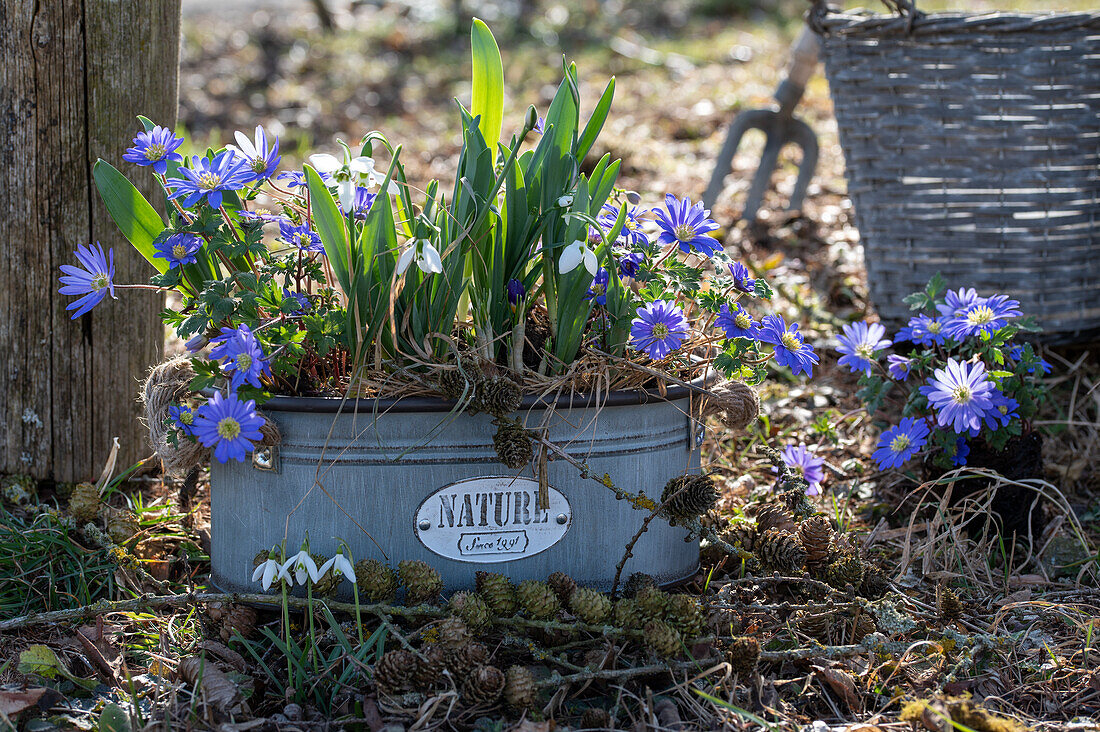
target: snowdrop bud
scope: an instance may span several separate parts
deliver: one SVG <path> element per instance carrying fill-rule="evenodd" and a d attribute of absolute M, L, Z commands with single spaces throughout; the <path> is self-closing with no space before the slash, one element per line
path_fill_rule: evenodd
<path fill-rule="evenodd" d="M 557 201 L 558 206 L 563 208 L 568 207 L 572 205 L 574 199 L 572 194 L 568 194 L 560 197 Z"/>
<path fill-rule="evenodd" d="M 200 334 L 193 337 L 185 343 L 188 351 L 193 353 L 199 351 L 208 344 L 208 340 L 204 335 Z"/>
<path fill-rule="evenodd" d="M 524 126 L 526 131 L 529 131 L 535 129 L 538 123 L 538 112 L 534 105 L 530 105 L 526 113 Z"/>
<path fill-rule="evenodd" d="M 635 191 L 626 191 L 625 196 L 628 202 L 632 205 L 639 205 L 641 202 L 641 198 L 640 194 Z"/>

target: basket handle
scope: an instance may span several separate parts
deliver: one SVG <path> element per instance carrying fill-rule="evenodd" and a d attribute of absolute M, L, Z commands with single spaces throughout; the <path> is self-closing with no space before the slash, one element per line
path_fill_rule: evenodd
<path fill-rule="evenodd" d="M 914 21 L 924 15 L 916 6 L 916 0 L 879 0 L 888 10 L 908 20 L 907 28 L 908 32 L 912 31 Z M 821 22 L 827 14 L 834 11 L 828 6 L 828 0 L 810 0 L 813 6 L 810 11 L 807 21 L 811 28 L 819 34 L 824 34 L 824 28 Z"/>

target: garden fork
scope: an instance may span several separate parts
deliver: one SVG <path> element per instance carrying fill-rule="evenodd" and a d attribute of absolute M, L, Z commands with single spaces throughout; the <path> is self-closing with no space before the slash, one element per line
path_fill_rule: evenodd
<path fill-rule="evenodd" d="M 805 88 L 817 65 L 820 43 L 816 34 L 805 26 L 792 48 L 787 76 L 773 95 L 779 107 L 771 109 L 754 109 L 739 113 L 730 125 L 727 138 L 718 156 L 715 168 L 703 199 L 706 208 L 712 208 L 723 187 L 724 178 L 729 173 L 734 155 L 745 132 L 751 129 L 759 129 L 765 133 L 766 140 L 759 166 L 753 179 L 740 218 L 751 221 L 755 219 L 778 159 L 781 149 L 788 143 L 794 143 L 802 149 L 803 154 L 796 183 L 787 206 L 787 210 L 799 209 L 815 169 L 818 157 L 818 143 L 815 133 L 807 123 L 793 116 L 794 110 L 803 95 Z"/>

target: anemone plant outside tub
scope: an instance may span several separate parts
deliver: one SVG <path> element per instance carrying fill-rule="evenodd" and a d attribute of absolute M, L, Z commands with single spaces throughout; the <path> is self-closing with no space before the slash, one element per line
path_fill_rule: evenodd
<path fill-rule="evenodd" d="M 152 436 L 167 470 L 191 469 L 211 450 L 212 556 L 214 580 L 228 588 L 303 582 L 337 592 L 351 565 L 385 590 L 396 564 L 410 579 L 439 571 L 450 589 L 472 585 L 480 569 L 524 580 L 562 569 L 593 586 L 608 587 L 625 572 L 644 570 L 669 583 L 693 573 L 697 559 L 698 519 L 716 500 L 712 481 L 699 473 L 699 424 L 710 412 L 742 427 L 757 415 L 752 385 L 764 378 L 768 360 L 808 377 L 817 359 L 794 325 L 746 309 L 749 298 L 769 299 L 771 290 L 742 263 L 730 260 L 711 233 L 718 227 L 701 205 L 669 194 L 659 208 L 644 208 L 638 195 L 617 186 L 619 161 L 591 153 L 612 104 L 613 79 L 583 124 L 575 68 L 567 65 L 556 95 L 542 118 L 532 106 L 516 133 L 503 139 L 503 68 L 496 42 L 480 20 L 473 27 L 472 106 L 458 105 L 463 145 L 453 181 L 410 186 L 401 162 L 401 147 L 371 131 L 355 149 L 341 142 L 336 154 L 315 153 L 301 169 L 280 172 L 280 141 L 261 127 L 224 149 L 183 159 L 180 139 L 147 120 L 124 159 L 151 169 L 167 193 L 167 223 L 120 172 L 100 160 L 94 173 L 105 202 L 122 231 L 157 270 L 147 288 L 178 291 L 180 306 L 163 314 L 191 352 L 154 370 L 144 392 Z M 70 306 L 83 313 L 125 285 L 114 284 L 110 256 L 97 247 L 77 252 L 83 269 L 66 266 L 63 293 L 82 297 Z"/>

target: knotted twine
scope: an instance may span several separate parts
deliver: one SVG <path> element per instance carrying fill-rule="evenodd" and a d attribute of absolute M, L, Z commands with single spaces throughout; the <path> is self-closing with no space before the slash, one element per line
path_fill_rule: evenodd
<path fill-rule="evenodd" d="M 709 388 L 702 406 L 702 417 L 717 416 L 730 429 L 743 429 L 759 416 L 759 398 L 754 389 L 743 383 L 731 380 L 724 380 Z"/>
<path fill-rule="evenodd" d="M 168 475 L 180 475 L 200 465 L 207 457 L 209 450 L 197 441 L 180 437 L 173 446 L 169 441 L 169 407 L 182 403 L 191 393 L 190 384 L 195 376 L 189 357 L 181 356 L 169 360 L 152 368 L 142 388 L 141 399 L 144 409 L 144 420 L 149 431 L 150 442 L 162 464 L 164 473 Z M 275 446 L 281 444 L 281 436 L 278 426 L 271 420 L 266 418 L 260 429 L 263 438 L 259 444 L 266 446 Z"/>

